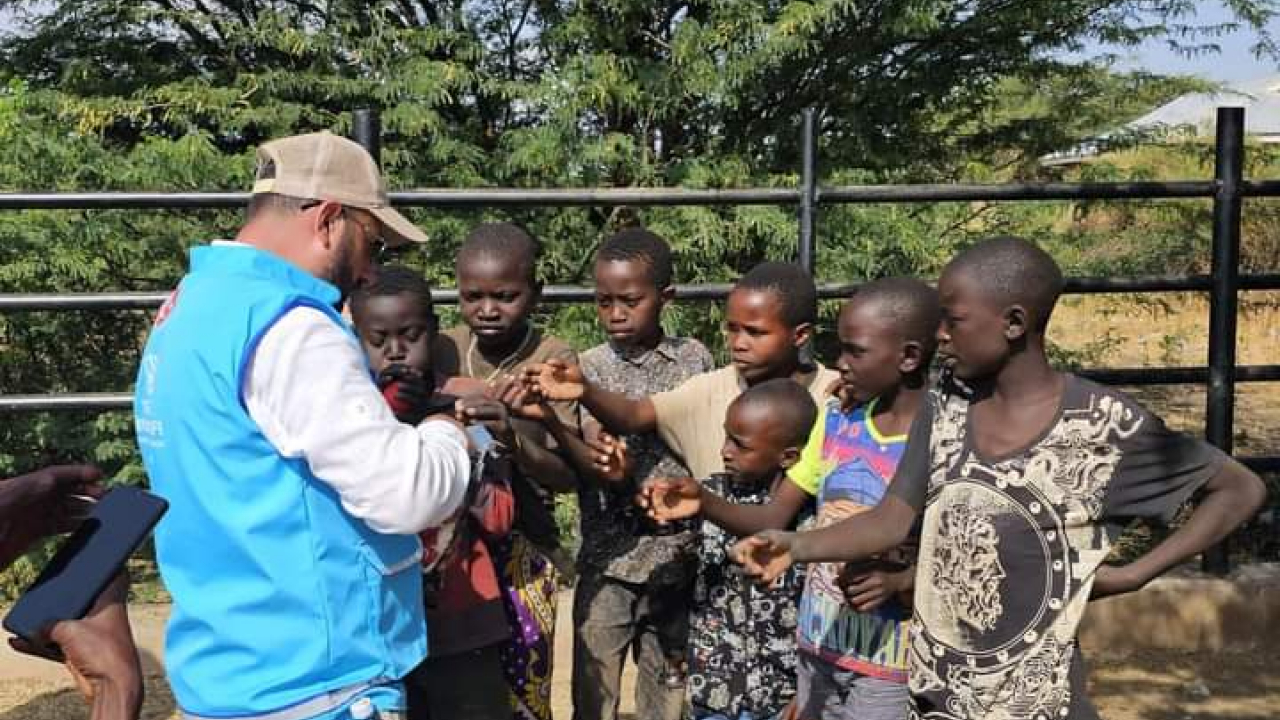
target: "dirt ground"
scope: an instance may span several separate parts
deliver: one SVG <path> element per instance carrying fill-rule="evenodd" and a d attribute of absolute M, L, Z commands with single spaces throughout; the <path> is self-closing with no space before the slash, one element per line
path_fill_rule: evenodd
<path fill-rule="evenodd" d="M 1260 653 L 1146 653 L 1122 659 L 1103 660 L 1091 663 L 1091 694 L 1105 720 L 1268 720 L 1275 717 L 1280 698 L 1280 643 L 1266 643 L 1268 649 Z M 87 717 L 86 707 L 58 665 L 11 654 L 6 647 L 0 654 L 0 720 L 81 720 Z M 134 630 L 142 649 L 148 692 L 142 720 L 177 720 L 178 716 L 157 660 L 167 606 L 154 605 L 132 608 Z M 571 658 L 571 631 L 564 621 L 570 617 L 571 593 L 562 594 L 557 642 L 553 706 L 556 720 L 570 720 L 569 674 Z M 631 686 L 635 669 L 629 667 L 624 681 L 627 685 L 621 710 L 628 720 L 634 711 Z"/>

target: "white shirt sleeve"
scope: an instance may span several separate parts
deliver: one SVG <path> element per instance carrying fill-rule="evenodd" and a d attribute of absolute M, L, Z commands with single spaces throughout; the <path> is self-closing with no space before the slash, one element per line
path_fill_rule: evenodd
<path fill-rule="evenodd" d="M 287 312 L 262 337 L 245 373 L 243 397 L 248 413 L 284 457 L 305 459 L 314 475 L 337 491 L 343 508 L 377 532 L 409 535 L 441 524 L 456 511 L 464 497 L 470 473 L 466 435 L 450 422 L 428 420 L 415 427 L 398 422 L 371 379 L 361 350 L 354 339 L 325 314 L 313 308 L 300 307 Z"/>

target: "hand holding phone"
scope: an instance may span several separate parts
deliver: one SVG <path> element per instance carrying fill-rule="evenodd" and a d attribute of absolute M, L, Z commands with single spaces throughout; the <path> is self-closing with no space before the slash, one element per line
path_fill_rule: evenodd
<path fill-rule="evenodd" d="M 3 621 L 4 628 L 17 635 L 42 656 L 61 660 L 61 651 L 49 641 L 48 632 L 60 621 L 82 619 L 167 509 L 168 503 L 161 498 L 134 487 L 119 487 L 110 491 L 95 504 L 88 516 L 65 541 L 34 582 L 18 600 Z"/>

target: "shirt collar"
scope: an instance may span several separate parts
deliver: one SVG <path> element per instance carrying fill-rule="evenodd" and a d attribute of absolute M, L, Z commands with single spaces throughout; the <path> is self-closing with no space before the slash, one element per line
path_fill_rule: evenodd
<path fill-rule="evenodd" d="M 656 346 L 649 350 L 638 350 L 630 348 L 625 348 L 610 342 L 609 346 L 617 358 L 621 360 L 637 366 L 646 364 L 651 356 L 656 355 L 674 363 L 677 359 L 675 343 L 670 337 L 664 335 Z"/>

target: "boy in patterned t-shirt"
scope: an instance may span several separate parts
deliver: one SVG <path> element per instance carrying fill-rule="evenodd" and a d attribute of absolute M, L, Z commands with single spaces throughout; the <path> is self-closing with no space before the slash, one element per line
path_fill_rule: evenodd
<path fill-rule="evenodd" d="M 796 562 L 862 559 L 900 544 L 923 509 L 915 619 L 909 662 L 912 717 L 934 720 L 1078 720 L 1098 717 L 1085 694 L 1085 674 L 1075 635 L 1089 599 L 1137 590 L 1174 565 L 1214 544 L 1250 517 L 1265 500 L 1265 487 L 1256 475 L 1207 444 L 1167 429 L 1161 420 L 1119 392 L 1053 369 L 1046 358 L 1044 333 L 1064 280 L 1049 255 L 1024 239 L 996 237 L 962 252 L 948 264 L 938 284 L 945 317 L 939 333 L 940 351 L 948 360 L 949 378 L 913 424 L 905 453 L 885 500 L 873 510 L 828 528 L 802 534 L 767 532 L 742 541 L 734 551 L 750 571 L 768 580 Z M 1103 565 L 1113 541 L 1125 524 L 1140 518 L 1167 522 L 1196 492 L 1204 495 L 1186 522 L 1153 549 L 1127 566 Z"/>
<path fill-rule="evenodd" d="M 688 717 L 694 720 L 773 720 L 790 704 L 795 692 L 797 602 L 804 576 L 792 569 L 762 588 L 727 559 L 736 537 L 705 518 L 702 524 L 690 628 L 687 683 Z M 785 471 L 798 460 L 818 411 L 808 391 L 790 379 L 773 379 L 751 386 L 730 404 L 724 423 L 725 439 L 721 452 L 726 472 L 702 481 L 726 503 L 736 505 L 766 505 L 779 487 L 787 483 Z"/>

